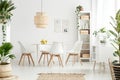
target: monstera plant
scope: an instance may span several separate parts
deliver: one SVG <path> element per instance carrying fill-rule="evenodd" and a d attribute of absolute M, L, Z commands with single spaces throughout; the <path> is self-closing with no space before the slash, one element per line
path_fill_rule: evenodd
<path fill-rule="evenodd" d="M 118 10 L 118 12 L 116 14 L 115 18 L 111 17 L 113 22 L 109 23 L 112 25 L 113 29 L 114 30 L 109 30 L 109 31 L 114 37 L 114 39 L 112 39 L 112 43 L 113 47 L 117 50 L 114 51 L 114 56 L 117 56 L 119 59 L 118 63 L 119 62 L 120 65 L 120 10 Z"/>
<path fill-rule="evenodd" d="M 6 42 L 6 30 L 7 24 L 11 19 L 12 15 L 13 17 L 12 10 L 16 9 L 15 8 L 14 3 L 10 0 L 0 0 L 0 24 L 2 25 L 3 39 L 3 43 Z"/>

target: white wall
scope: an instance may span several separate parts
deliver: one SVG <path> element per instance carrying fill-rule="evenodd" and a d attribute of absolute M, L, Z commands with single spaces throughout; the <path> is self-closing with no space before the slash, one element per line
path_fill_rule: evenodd
<path fill-rule="evenodd" d="M 54 41 L 61 41 L 67 44 L 69 44 L 73 43 L 77 40 L 77 36 L 76 19 L 75 10 L 76 6 L 81 5 L 83 6 L 84 10 L 89 11 L 91 10 L 91 0 L 43 0 L 43 9 L 47 14 L 49 18 L 49 22 L 47 28 L 43 29 L 39 28 L 41 29 L 36 28 L 34 24 L 34 17 L 36 13 L 36 12 L 40 11 L 41 7 L 41 0 L 15 0 L 16 10 L 14 11 L 14 15 L 12 19 L 11 26 L 11 40 L 14 45 L 14 52 L 17 54 L 15 55 L 19 54 L 20 50 L 19 51 L 19 46 L 17 42 L 18 41 L 22 41 L 27 47 L 31 48 L 32 44 L 36 43 L 40 43 L 40 40 L 43 39 L 47 39 L 49 44 L 50 41 L 50 43 Z M 54 32 L 54 19 L 64 19 L 68 20 L 70 24 L 69 25 L 69 32 L 65 33 L 58 33 Z M 29 45 L 29 46 L 26 45 L 30 44 Z"/>

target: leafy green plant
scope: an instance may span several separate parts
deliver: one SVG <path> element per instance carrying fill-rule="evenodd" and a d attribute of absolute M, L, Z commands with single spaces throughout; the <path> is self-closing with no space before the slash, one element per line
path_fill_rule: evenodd
<path fill-rule="evenodd" d="M 106 33 L 107 31 L 104 26 L 102 29 L 101 27 L 98 31 L 94 31 L 93 34 L 95 37 L 100 33 Z"/>
<path fill-rule="evenodd" d="M 12 11 L 13 10 L 15 9 L 14 2 L 13 4 L 11 0 L 0 0 L 0 24 L 2 24 L 3 40 L 3 44 L 6 40 L 6 24 L 10 21 L 12 16 L 13 16 Z"/>
<path fill-rule="evenodd" d="M 10 53 L 10 51 L 13 47 L 11 43 L 7 42 L 5 43 L 3 43 L 0 47 L 0 64 L 7 64 L 7 61 L 10 59 L 14 59 L 15 57 L 15 55 Z"/>
<path fill-rule="evenodd" d="M 76 8 L 75 12 L 77 16 L 77 28 L 81 27 L 79 25 L 79 21 L 78 23 L 79 19 L 79 15 L 81 10 L 82 12 L 83 8 L 81 5 L 78 5 Z"/>
<path fill-rule="evenodd" d="M 112 43 L 111 43 L 116 50 L 115 50 L 113 54 L 114 56 L 118 56 L 119 58 L 119 64 L 120 62 L 120 10 L 118 10 L 114 19 L 112 16 L 111 18 L 113 22 L 110 22 L 111 26 L 112 24 L 113 30 L 109 30 L 109 31 L 114 37 L 115 38 L 110 40 L 112 40 Z"/>

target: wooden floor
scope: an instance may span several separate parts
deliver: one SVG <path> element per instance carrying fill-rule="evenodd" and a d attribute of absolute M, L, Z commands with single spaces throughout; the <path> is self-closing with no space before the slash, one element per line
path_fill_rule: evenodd
<path fill-rule="evenodd" d="M 73 65 L 72 66 L 72 62 L 70 62 L 66 65 L 64 65 L 64 67 L 59 66 L 59 62 L 58 65 L 56 61 L 52 66 L 51 64 L 48 68 L 47 64 L 42 64 L 42 63 L 38 65 L 38 64 L 34 66 L 31 65 L 33 64 L 29 65 L 20 66 L 16 63 L 11 64 L 13 65 L 13 74 L 19 76 L 19 79 L 22 80 L 37 80 L 38 75 L 36 74 L 41 73 L 81 73 L 85 74 L 85 80 L 111 80 L 111 77 L 109 69 L 109 65 L 107 64 L 106 63 L 105 70 L 104 69 L 101 65 L 101 68 L 97 62 L 96 67 L 96 68 L 97 69 L 93 70 L 93 62 L 83 62 L 82 66 L 79 62 L 78 62 Z"/>

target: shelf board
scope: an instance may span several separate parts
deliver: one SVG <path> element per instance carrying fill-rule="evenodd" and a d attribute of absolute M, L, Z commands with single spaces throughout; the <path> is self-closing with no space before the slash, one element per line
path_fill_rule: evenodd
<path fill-rule="evenodd" d="M 89 49 L 80 49 L 83 50 L 91 50 Z"/>

